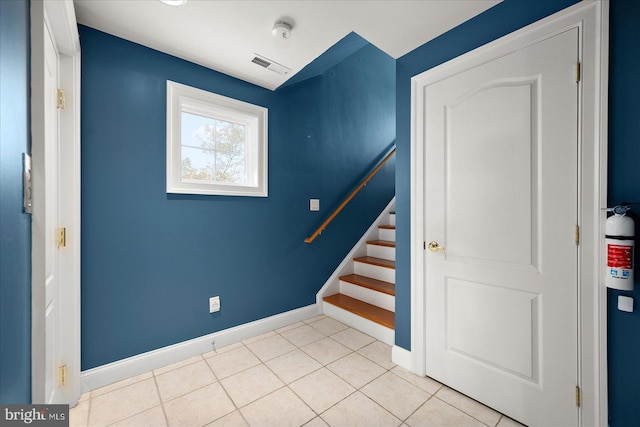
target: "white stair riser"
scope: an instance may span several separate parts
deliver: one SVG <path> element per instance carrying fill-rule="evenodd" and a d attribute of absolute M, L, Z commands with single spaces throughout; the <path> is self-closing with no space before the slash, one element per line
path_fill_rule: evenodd
<path fill-rule="evenodd" d="M 355 274 L 357 274 L 368 277 L 388 282 L 395 284 L 395 269 L 387 268 L 360 262 L 354 262 L 354 270 Z"/>
<path fill-rule="evenodd" d="M 395 252 L 396 252 L 394 247 L 390 247 L 371 244 L 367 244 L 367 255 L 370 256 L 385 259 L 391 260 L 395 261 Z"/>
<path fill-rule="evenodd" d="M 391 329 L 357 315 L 327 302 L 323 302 L 322 307 L 324 314 L 375 338 L 389 345 L 395 345 L 395 331 Z"/>
<path fill-rule="evenodd" d="M 395 312 L 395 297 L 391 295 L 380 292 L 344 281 L 340 281 L 340 293 L 390 311 Z"/>
<path fill-rule="evenodd" d="M 394 214 L 390 214 L 389 226 L 390 225 L 394 225 L 395 227 L 396 223 L 396 215 Z"/>
<path fill-rule="evenodd" d="M 394 241 L 395 243 L 395 229 L 379 229 L 379 239 L 381 240 Z"/>

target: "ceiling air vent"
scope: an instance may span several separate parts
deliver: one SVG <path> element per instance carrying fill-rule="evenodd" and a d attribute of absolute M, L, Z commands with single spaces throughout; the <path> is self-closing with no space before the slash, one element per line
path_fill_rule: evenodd
<path fill-rule="evenodd" d="M 262 67 L 275 72 L 281 75 L 287 75 L 290 73 L 291 69 L 278 63 L 261 56 L 256 53 L 251 62 L 256 64 Z"/>

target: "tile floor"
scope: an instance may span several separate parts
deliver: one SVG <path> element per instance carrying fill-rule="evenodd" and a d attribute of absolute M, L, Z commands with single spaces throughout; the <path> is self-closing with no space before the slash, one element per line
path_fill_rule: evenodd
<path fill-rule="evenodd" d="M 316 426 L 472 426 L 513 427 L 519 424 L 495 411 L 450 389 L 431 379 L 419 377 L 392 363 L 390 346 L 330 318 L 319 316 L 253 338 L 86 393 L 70 414 L 70 426 L 194 427 L 203 426 L 254 426 L 259 427 Z"/>

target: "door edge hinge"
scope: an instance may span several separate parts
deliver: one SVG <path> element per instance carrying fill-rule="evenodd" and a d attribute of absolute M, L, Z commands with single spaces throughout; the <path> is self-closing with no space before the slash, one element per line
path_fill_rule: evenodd
<path fill-rule="evenodd" d="M 57 229 L 57 236 L 58 248 L 66 247 L 66 228 L 62 227 Z"/>
<path fill-rule="evenodd" d="M 61 386 L 65 386 L 67 383 L 67 365 L 63 365 L 58 368 L 58 385 Z"/>
<path fill-rule="evenodd" d="M 579 83 L 581 80 L 581 63 L 579 62 L 578 61 L 575 65 L 575 79 L 576 83 Z"/>
<path fill-rule="evenodd" d="M 57 108 L 60 109 L 65 109 L 65 93 L 64 89 L 57 89 Z"/>
<path fill-rule="evenodd" d="M 579 407 L 580 407 L 581 403 L 581 391 L 579 386 L 576 386 L 575 393 L 575 398 L 576 406 Z"/>
<path fill-rule="evenodd" d="M 580 243 L 580 229 L 579 225 L 576 225 L 574 231 L 574 237 L 576 245 L 579 245 Z"/>

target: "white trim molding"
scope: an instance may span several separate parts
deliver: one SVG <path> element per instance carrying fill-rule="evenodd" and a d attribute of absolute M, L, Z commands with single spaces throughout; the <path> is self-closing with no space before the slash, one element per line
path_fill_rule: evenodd
<path fill-rule="evenodd" d="M 203 336 L 124 359 L 88 370 L 82 372 L 81 379 L 83 393 L 177 362 L 233 344 L 294 323 L 310 319 L 320 314 L 320 309 L 316 303 L 308 306 L 286 312 Z"/>
<path fill-rule="evenodd" d="M 423 242 L 428 238 L 424 234 L 424 180 L 423 165 L 424 153 L 420 137 L 423 133 L 421 118 L 423 104 L 421 87 L 531 44 L 541 39 L 571 28 L 578 28 L 580 36 L 579 55 L 581 66 L 581 84 L 579 114 L 579 199 L 578 218 L 580 227 L 578 305 L 578 367 L 578 385 L 581 389 L 581 406 L 579 412 L 579 424 L 585 426 L 608 424 L 607 389 L 607 336 L 606 289 L 602 286 L 604 229 L 607 188 L 608 16 L 608 0 L 587 0 L 579 3 L 445 63 L 412 77 L 411 122 L 411 187 L 411 308 L 412 312 L 411 331 L 411 370 L 416 374 L 425 375 L 425 282 Z M 406 360 L 408 355 L 394 356 L 399 360 Z"/>
<path fill-rule="evenodd" d="M 44 157 L 45 130 L 44 125 L 44 53 L 45 33 L 49 32 L 57 50 L 59 65 L 58 75 L 60 87 L 65 91 L 65 108 L 59 115 L 59 199 L 59 222 L 67 231 L 67 245 L 60 257 L 60 295 L 59 299 L 60 327 L 58 346 L 63 352 L 63 361 L 67 368 L 67 385 L 59 390 L 60 403 L 67 403 L 74 407 L 80 396 L 80 160 L 80 45 L 73 0 L 50 1 L 44 0 L 30 0 L 31 32 L 31 148 L 34 184 L 39 180 L 42 189 L 42 161 Z M 32 296 L 31 365 L 32 403 L 46 403 L 45 388 L 45 366 L 48 346 L 45 331 L 45 289 L 43 281 L 45 274 L 45 263 L 44 256 L 46 237 L 43 228 L 32 227 Z M 41 191 L 36 191 L 34 185 L 32 222 L 42 221 L 45 197 Z"/>
<path fill-rule="evenodd" d="M 268 197 L 268 109 L 263 107 L 167 80 L 166 119 L 167 156 L 166 161 L 166 193 Z M 239 157 L 242 167 L 234 176 L 242 182 L 233 182 L 225 180 L 216 180 L 217 160 L 224 158 L 224 151 L 220 151 L 216 142 L 221 136 L 217 129 L 220 123 L 226 123 L 226 129 L 236 129 L 235 136 L 243 138 L 233 143 L 234 147 L 243 146 L 242 157 L 236 152 L 232 157 Z M 208 179 L 183 176 L 183 153 L 185 149 L 200 153 L 207 151 L 212 154 L 213 162 L 208 162 L 206 168 L 201 166 L 197 170 L 211 174 L 208 170 L 212 163 L 214 171 Z M 198 129 L 188 127 L 186 117 L 199 118 L 196 127 L 213 129 L 214 135 L 210 141 L 206 138 L 215 148 L 208 148 L 201 139 L 202 146 L 187 146 L 187 141 L 182 141 L 186 134 L 190 134 Z M 202 163 L 203 159 L 185 157 L 184 160 Z M 229 142 L 232 138 L 222 138 Z"/>

